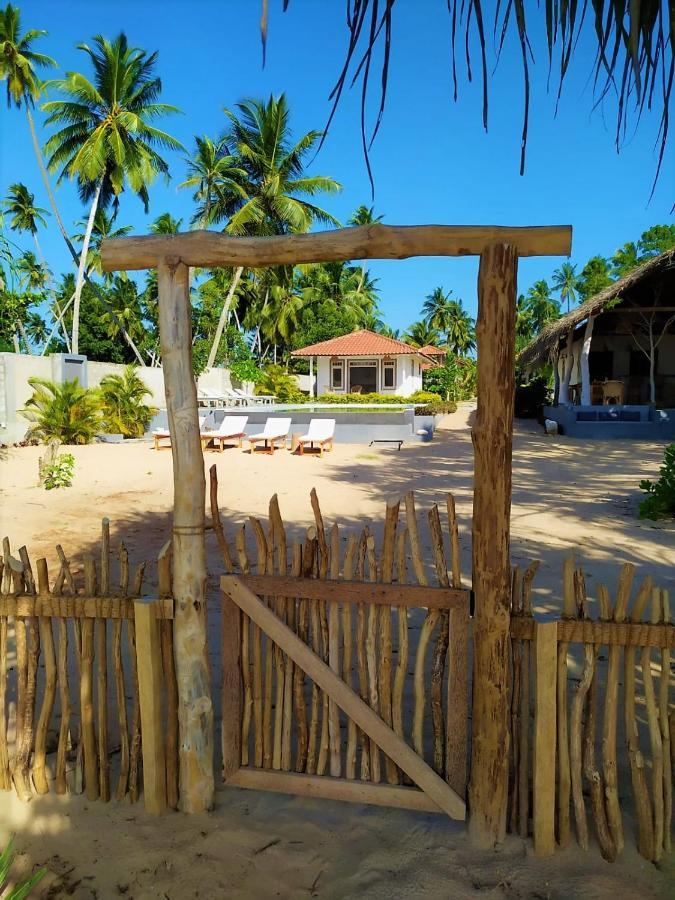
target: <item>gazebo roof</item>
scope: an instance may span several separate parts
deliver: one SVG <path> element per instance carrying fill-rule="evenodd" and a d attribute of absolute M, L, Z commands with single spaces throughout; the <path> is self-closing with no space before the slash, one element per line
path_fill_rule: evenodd
<path fill-rule="evenodd" d="M 522 365 L 533 365 L 543 358 L 547 358 L 550 351 L 563 336 L 586 320 L 590 316 L 601 314 L 609 302 L 621 298 L 623 293 L 645 279 L 658 275 L 675 266 L 675 249 L 666 252 L 640 265 L 618 280 L 559 319 L 546 325 L 542 330 L 519 354 L 517 362 Z"/>
<path fill-rule="evenodd" d="M 339 356 L 366 357 L 371 356 L 424 355 L 420 350 L 404 342 L 384 336 L 368 330 L 363 329 L 293 351 L 291 355 L 295 357 L 326 356 L 326 357 Z"/>
<path fill-rule="evenodd" d="M 418 352 L 424 355 L 431 357 L 440 356 L 444 356 L 448 354 L 446 349 L 437 347 L 433 345 L 425 345 L 424 347 L 420 348 Z"/>

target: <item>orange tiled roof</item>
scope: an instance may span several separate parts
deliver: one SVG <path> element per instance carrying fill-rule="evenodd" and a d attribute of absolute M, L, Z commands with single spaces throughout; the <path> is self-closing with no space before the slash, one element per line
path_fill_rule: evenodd
<path fill-rule="evenodd" d="M 297 357 L 320 356 L 350 356 L 411 355 L 420 355 L 421 351 L 402 341 L 392 339 L 368 330 L 361 330 L 293 351 L 291 355 Z"/>
<path fill-rule="evenodd" d="M 421 348 L 417 351 L 422 354 L 431 357 L 440 356 L 444 356 L 448 353 L 445 349 L 436 347 L 432 345 L 427 345 Z"/>

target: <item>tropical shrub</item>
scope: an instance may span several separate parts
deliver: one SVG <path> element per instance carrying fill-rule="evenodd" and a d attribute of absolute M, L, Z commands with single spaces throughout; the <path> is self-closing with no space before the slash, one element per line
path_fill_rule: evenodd
<path fill-rule="evenodd" d="M 415 415 L 420 415 L 431 416 L 448 414 L 456 412 L 457 408 L 457 403 L 453 401 L 440 401 L 427 403 L 423 405 L 415 407 Z"/>
<path fill-rule="evenodd" d="M 476 361 L 468 357 L 456 357 L 448 354 L 443 365 L 428 369 L 423 372 L 423 381 L 424 389 L 438 394 L 447 401 L 457 401 L 473 399 L 476 395 Z"/>
<path fill-rule="evenodd" d="M 299 389 L 295 378 L 285 370 L 283 366 L 275 364 L 269 364 L 263 371 L 256 385 L 256 394 L 274 395 L 279 402 L 286 403 L 303 402 L 308 398 Z"/>
<path fill-rule="evenodd" d="M 229 367 L 230 372 L 239 382 L 252 382 L 257 383 L 262 377 L 262 372 L 253 359 L 242 359 L 231 363 Z"/>
<path fill-rule="evenodd" d="M 147 430 L 151 420 L 157 412 L 157 408 L 147 404 L 143 401 L 151 392 L 138 374 L 135 366 L 129 364 L 121 375 L 108 375 L 103 378 L 100 385 L 100 394 L 101 410 L 106 433 L 122 434 L 126 438 L 141 438 Z"/>
<path fill-rule="evenodd" d="M 339 405 L 378 404 L 411 406 L 409 405 L 441 402 L 441 395 L 425 391 L 418 391 L 407 397 L 386 394 L 372 393 L 350 393 L 344 394 L 330 393 L 321 395 L 316 398 L 316 402 Z"/>
<path fill-rule="evenodd" d="M 659 474 L 659 479 L 655 482 L 645 479 L 640 482 L 640 487 L 647 495 L 639 505 L 639 516 L 646 519 L 675 518 L 675 443 L 666 447 L 663 462 Z"/>
<path fill-rule="evenodd" d="M 514 414 L 516 418 L 533 419 L 538 418 L 542 411 L 542 407 L 550 401 L 551 397 L 547 377 L 536 377 L 526 383 L 516 385 L 515 395 Z"/>
<path fill-rule="evenodd" d="M 101 421 L 98 397 L 96 392 L 80 387 L 77 379 L 59 385 L 49 380 L 34 377 L 27 380 L 34 391 L 21 413 L 31 423 L 27 435 L 28 439 L 38 439 L 46 442 L 54 438 L 65 444 L 89 444 L 101 429 Z"/>
<path fill-rule="evenodd" d="M 43 878 L 46 873 L 46 869 L 42 868 L 32 874 L 21 879 L 9 888 L 9 875 L 14 859 L 14 854 L 12 850 L 13 841 L 11 839 L 0 856 L 0 895 L 6 900 L 24 900 Z"/>
<path fill-rule="evenodd" d="M 411 396 L 406 399 L 409 401 L 418 404 L 428 404 L 441 402 L 442 398 L 439 393 L 423 390 L 414 392 Z"/>
<path fill-rule="evenodd" d="M 71 486 L 74 474 L 75 459 L 73 455 L 69 453 L 58 455 L 53 462 L 44 467 L 42 473 L 42 479 L 45 489 L 48 490 Z"/>

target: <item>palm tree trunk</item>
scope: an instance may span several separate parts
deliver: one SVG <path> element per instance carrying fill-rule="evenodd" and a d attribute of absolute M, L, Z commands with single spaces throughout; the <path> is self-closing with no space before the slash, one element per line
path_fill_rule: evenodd
<path fill-rule="evenodd" d="M 44 356 L 47 348 L 58 327 L 60 326 L 65 339 L 68 353 L 71 352 L 70 338 L 65 323 L 65 314 L 73 301 L 75 295 L 73 293 L 61 311 L 57 303 L 58 314 L 55 323 L 52 328 L 46 341 L 40 356 Z"/>
<path fill-rule="evenodd" d="M 29 342 L 25 329 L 23 322 L 18 321 L 17 325 L 23 341 L 26 348 L 27 355 L 34 355 L 33 350 Z"/>
<path fill-rule="evenodd" d="M 19 340 L 16 329 L 12 335 L 14 350 L 15 354 L 20 354 L 21 352 Z"/>
<path fill-rule="evenodd" d="M 40 355 L 43 355 L 56 329 L 60 322 L 63 335 L 65 340 L 67 352 L 71 352 L 70 338 L 67 332 L 63 318 L 63 314 L 61 310 L 52 276 L 46 264 L 46 260 L 43 253 L 36 232 L 33 236 L 38 258 L 45 272 L 46 277 L 49 290 L 52 296 L 52 300 L 57 311 L 56 326 L 52 330 L 43 350 Z"/>
<path fill-rule="evenodd" d="M 207 369 L 214 366 L 218 350 L 224 329 L 226 326 L 235 291 L 243 273 L 243 267 L 238 267 L 234 273 L 218 323 L 209 355 L 207 363 Z"/>
<path fill-rule="evenodd" d="M 102 177 L 97 184 L 89 215 L 82 245 L 75 288 L 75 294 L 73 310 L 72 337 L 71 336 L 72 353 L 76 355 L 79 353 L 79 322 L 81 295 L 86 269 L 86 262 L 97 209 L 103 182 Z"/>
<path fill-rule="evenodd" d="M 76 250 L 66 230 L 59 212 L 54 193 L 53 193 L 37 136 L 34 121 L 29 106 L 26 104 L 26 112 L 32 141 L 40 172 L 57 225 L 75 263 L 79 265 L 79 258 Z M 144 360 L 127 331 L 122 327 L 121 331 L 127 343 L 134 353 L 140 365 L 144 365 Z M 99 298 L 109 312 L 114 313 L 97 286 L 91 282 L 85 271 L 84 277 L 88 284 L 92 287 Z"/>

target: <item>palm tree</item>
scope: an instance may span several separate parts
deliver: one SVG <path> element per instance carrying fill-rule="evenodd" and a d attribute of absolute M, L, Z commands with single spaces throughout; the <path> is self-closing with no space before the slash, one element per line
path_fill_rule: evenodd
<path fill-rule="evenodd" d="M 164 235 L 174 234 L 179 233 L 183 220 L 173 218 L 169 212 L 165 212 L 156 218 L 150 225 L 150 230 L 153 234 Z"/>
<path fill-rule="evenodd" d="M 462 300 L 451 298 L 452 291 L 445 293 L 442 287 L 437 287 L 428 295 L 422 308 L 422 312 L 428 324 L 440 334 L 445 336 L 445 342 L 456 356 L 464 355 L 475 347 L 475 340 L 474 321 L 463 308 Z"/>
<path fill-rule="evenodd" d="M 95 392 L 79 386 L 77 379 L 59 385 L 46 379 L 36 378 L 29 378 L 28 383 L 33 389 L 34 393 L 20 412 L 31 424 L 28 430 L 28 436 L 46 441 L 56 439 L 65 444 L 86 444 L 91 442 L 101 426 L 99 403 Z"/>
<path fill-rule="evenodd" d="M 35 197 L 23 183 L 18 182 L 9 186 L 7 198 L 1 203 L 10 217 L 10 228 L 16 231 L 30 233 L 36 243 L 36 248 L 41 255 L 37 237 L 38 225 L 46 227 L 48 211 L 35 205 Z"/>
<path fill-rule="evenodd" d="M 382 215 L 376 216 L 374 210 L 374 206 L 369 207 L 364 204 L 360 204 L 347 222 L 349 226 L 357 227 L 370 225 L 380 223 L 384 219 Z M 364 280 L 366 271 L 364 264 L 362 262 L 361 271 L 361 279 Z"/>
<path fill-rule="evenodd" d="M 158 54 L 131 47 L 122 33 L 111 42 L 99 35 L 94 38 L 94 49 L 83 43 L 78 47 L 88 55 L 94 70 L 93 82 L 80 73 L 68 72 L 66 78 L 52 83 L 67 99 L 47 102 L 42 108 L 48 113 L 47 124 L 62 126 L 46 143 L 50 171 L 60 168 L 59 181 L 64 177 L 76 179 L 82 200 L 92 201 L 78 267 L 73 314 L 72 353 L 78 353 L 80 299 L 91 235 L 99 202 L 104 206 L 113 200 L 115 207 L 126 185 L 140 197 L 147 213 L 149 202 L 148 187 L 158 174 L 168 175 L 168 165 L 155 149 L 179 149 L 182 145 L 175 138 L 151 124 L 160 116 L 177 111 L 176 107 L 157 102 L 161 89 L 161 80 L 153 76 Z"/>
<path fill-rule="evenodd" d="M 115 227 L 116 213 L 111 214 L 100 205 L 95 214 L 90 236 L 89 247 L 86 262 L 86 269 L 88 273 L 95 272 L 107 282 L 111 282 L 113 278 L 113 273 L 104 273 L 101 258 L 101 247 L 104 240 L 122 237 L 133 231 L 132 226 L 125 226 Z M 77 241 L 83 244 L 85 239 L 85 231 L 74 236 Z M 88 223 L 85 219 L 76 224 L 85 229 Z M 126 273 L 122 272 L 119 276 L 126 279 Z"/>
<path fill-rule="evenodd" d="M 546 280 L 541 279 L 534 283 L 530 288 L 525 299 L 525 306 L 530 319 L 533 336 L 539 333 L 546 324 L 559 318 L 560 314 L 560 303 L 551 296 L 551 290 Z"/>
<path fill-rule="evenodd" d="M 331 177 L 319 175 L 309 176 L 304 175 L 305 161 L 322 134 L 317 131 L 309 131 L 293 144 L 290 129 L 290 114 L 285 95 L 276 98 L 271 96 L 267 102 L 251 99 L 240 102 L 234 111 L 227 109 L 228 127 L 221 143 L 245 174 L 235 189 L 227 192 L 213 204 L 209 214 L 215 222 L 227 219 L 226 232 L 239 235 L 269 235 L 307 232 L 314 223 L 339 225 L 338 221 L 325 210 L 306 199 L 321 193 L 336 193 L 342 186 Z M 218 324 L 206 366 L 213 365 L 232 302 L 233 295 L 242 272 L 239 268 L 235 273 Z"/>
<path fill-rule="evenodd" d="M 633 242 L 628 242 L 621 246 L 614 254 L 611 260 L 612 271 L 616 278 L 621 278 L 637 267 L 643 262 L 638 245 Z"/>
<path fill-rule="evenodd" d="M 414 347 L 419 348 L 429 345 L 438 346 L 441 337 L 438 331 L 425 320 L 421 320 L 412 324 L 403 335 L 403 340 Z"/>
<path fill-rule="evenodd" d="M 112 433 L 122 433 L 125 437 L 140 438 L 145 433 L 153 416 L 157 413 L 157 408 L 145 403 L 145 397 L 152 393 L 139 376 L 135 366 L 127 365 L 121 375 L 107 375 L 101 380 L 100 393 L 102 404 L 102 414 L 108 430 Z"/>
<path fill-rule="evenodd" d="M 578 277 L 576 273 L 576 266 L 568 262 L 564 262 L 553 274 L 553 290 L 558 291 L 562 302 L 566 302 L 567 308 L 568 313 L 572 303 L 576 302 L 578 287 Z"/>
<path fill-rule="evenodd" d="M 241 184 L 246 175 L 245 171 L 239 167 L 237 158 L 229 153 L 224 141 L 214 141 L 207 136 L 195 136 L 195 152 L 186 160 L 188 173 L 188 178 L 180 184 L 178 188 L 195 187 L 193 198 L 197 204 L 191 223 L 204 227 L 222 219 L 232 200 L 237 196 L 243 202 L 248 198 Z"/>

